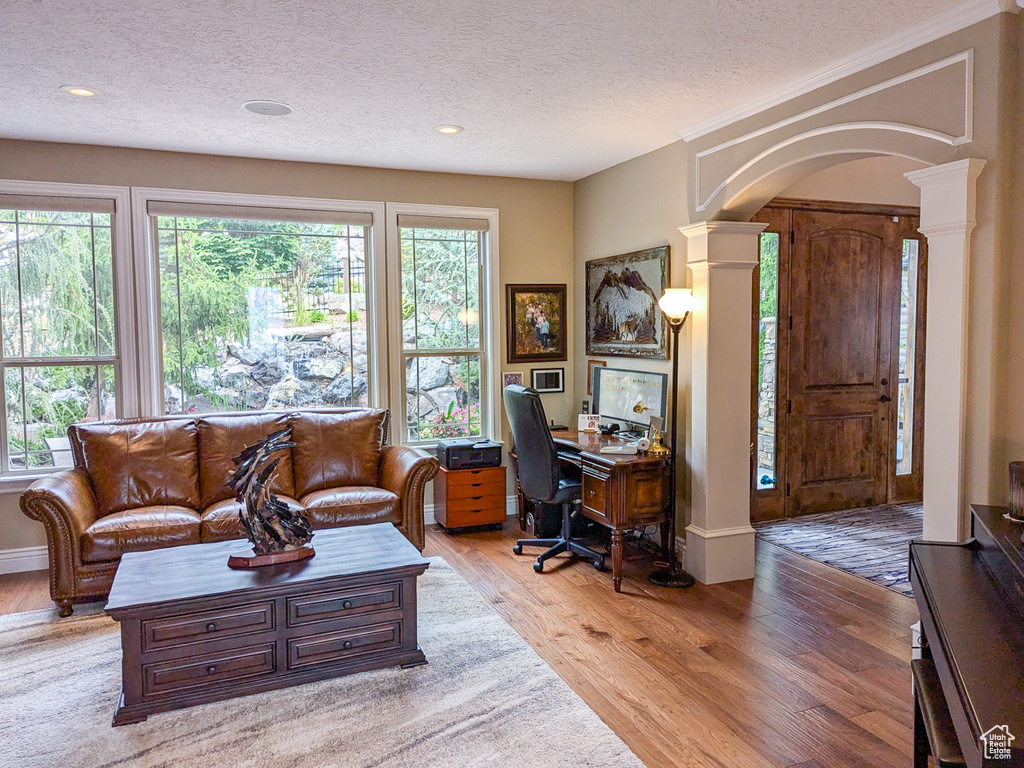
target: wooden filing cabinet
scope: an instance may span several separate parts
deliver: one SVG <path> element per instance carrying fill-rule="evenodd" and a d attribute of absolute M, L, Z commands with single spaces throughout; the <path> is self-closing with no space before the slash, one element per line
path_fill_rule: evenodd
<path fill-rule="evenodd" d="M 452 529 L 486 525 L 501 527 L 506 517 L 506 470 L 504 466 L 475 469 L 448 470 L 442 467 L 434 481 L 434 514 L 436 522 L 445 529 Z"/>

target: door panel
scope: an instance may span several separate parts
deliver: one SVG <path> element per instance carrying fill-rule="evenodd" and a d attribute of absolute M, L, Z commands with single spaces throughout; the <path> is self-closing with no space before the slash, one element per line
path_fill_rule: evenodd
<path fill-rule="evenodd" d="M 791 342 L 790 354 L 788 439 L 790 447 L 788 511 L 792 514 L 843 509 L 884 503 L 887 497 L 889 431 L 887 426 L 892 362 L 892 307 L 897 272 L 889 264 L 887 243 L 895 241 L 896 229 L 891 217 L 796 210 L 793 215 L 794 242 L 790 274 Z"/>

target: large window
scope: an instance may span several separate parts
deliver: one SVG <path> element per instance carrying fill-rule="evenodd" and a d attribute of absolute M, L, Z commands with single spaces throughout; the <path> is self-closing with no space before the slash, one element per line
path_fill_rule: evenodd
<path fill-rule="evenodd" d="M 220 210 L 215 206 L 182 205 L 154 202 L 149 207 L 157 232 L 164 412 L 170 413 L 369 404 L 368 317 L 373 308 L 367 299 L 367 235 L 372 218 L 368 215 L 292 211 Z"/>
<path fill-rule="evenodd" d="M 495 307 L 489 303 L 491 222 L 488 218 L 407 213 L 397 213 L 396 230 L 399 281 L 397 303 L 392 316 L 401 329 L 400 348 L 392 370 L 397 382 L 394 409 L 403 406 L 406 443 L 429 443 L 443 438 L 489 436 L 493 433 L 491 421 L 490 350 Z"/>
<path fill-rule="evenodd" d="M 121 374 L 115 294 L 115 200 L 110 198 L 0 194 L 0 389 L 5 408 L 0 445 L 2 471 L 18 473 L 72 464 L 66 429 L 75 422 L 117 417 L 120 409 L 119 386 Z"/>

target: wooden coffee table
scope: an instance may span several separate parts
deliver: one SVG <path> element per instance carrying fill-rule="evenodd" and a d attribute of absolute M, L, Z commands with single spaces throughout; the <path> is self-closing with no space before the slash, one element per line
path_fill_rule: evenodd
<path fill-rule="evenodd" d="M 114 726 L 143 721 L 149 714 L 390 666 L 414 666 L 427 662 L 416 641 L 416 579 L 430 564 L 391 523 L 382 523 L 316 532 L 312 542 L 317 555 L 304 561 L 246 571 L 227 568 L 228 556 L 245 550 L 248 542 L 236 541 L 181 546 L 122 556 L 105 611 L 121 624 L 122 692 L 113 720 Z"/>

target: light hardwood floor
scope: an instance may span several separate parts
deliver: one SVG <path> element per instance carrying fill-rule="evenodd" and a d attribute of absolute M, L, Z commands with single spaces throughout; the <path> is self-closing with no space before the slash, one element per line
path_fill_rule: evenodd
<path fill-rule="evenodd" d="M 913 600 L 769 544 L 759 543 L 756 580 L 678 591 L 653 588 L 644 578 L 649 562 L 626 562 L 622 594 L 613 593 L 610 577 L 581 562 L 534 574 L 530 558 L 511 555 L 515 525 L 511 520 L 502 532 L 451 535 L 429 530 L 425 554 L 443 556 L 651 768 L 682 766 L 710 768 L 910 766 L 912 714 L 909 677 L 910 625 L 918 619 Z M 50 607 L 45 572 L 0 576 L 0 614 Z M 529 745 L 524 745 L 524 764 L 529 764 Z"/>

